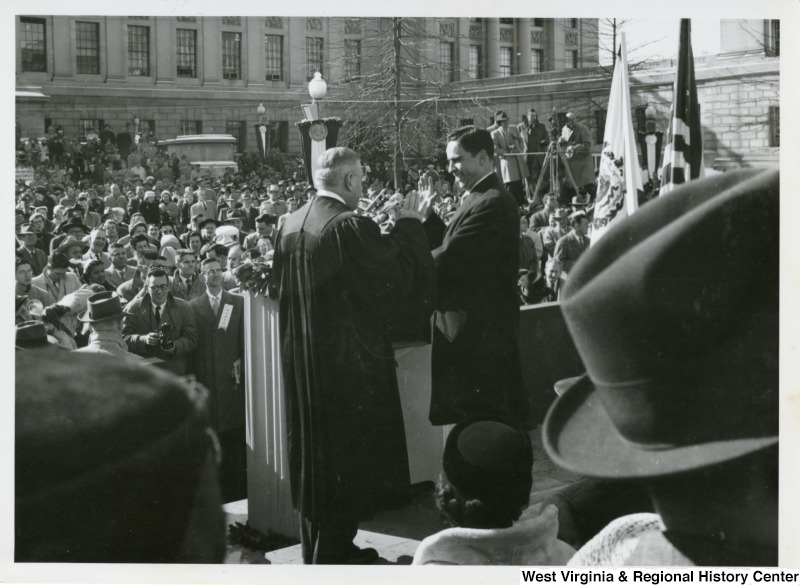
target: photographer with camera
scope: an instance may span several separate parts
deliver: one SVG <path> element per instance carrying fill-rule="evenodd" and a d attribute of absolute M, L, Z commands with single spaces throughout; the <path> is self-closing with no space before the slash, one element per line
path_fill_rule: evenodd
<path fill-rule="evenodd" d="M 125 310 L 126 314 L 123 320 L 123 337 L 131 352 L 144 357 L 157 357 L 165 362 L 163 368 L 178 375 L 188 374 L 187 357 L 197 345 L 197 332 L 192 309 L 186 301 L 173 297 L 170 291 L 169 275 L 163 267 L 151 267 L 145 280 L 146 292 L 126 305 Z"/>

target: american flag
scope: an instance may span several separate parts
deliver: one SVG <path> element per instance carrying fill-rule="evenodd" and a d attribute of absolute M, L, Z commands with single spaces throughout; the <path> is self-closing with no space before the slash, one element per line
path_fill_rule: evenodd
<path fill-rule="evenodd" d="M 676 186 L 704 175 L 702 132 L 691 42 L 691 19 L 681 19 L 677 73 L 674 86 L 673 101 L 667 138 L 667 142 L 663 158 L 661 195 L 668 193 Z"/>

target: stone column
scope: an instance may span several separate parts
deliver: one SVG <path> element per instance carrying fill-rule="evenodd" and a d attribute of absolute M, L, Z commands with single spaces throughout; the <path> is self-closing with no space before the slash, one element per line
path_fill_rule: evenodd
<path fill-rule="evenodd" d="M 54 80 L 63 79 L 73 79 L 75 68 L 74 57 L 72 48 L 73 44 L 73 31 L 72 18 L 68 16 L 55 16 L 53 19 L 53 28 Z"/>
<path fill-rule="evenodd" d="M 127 75 L 127 53 L 126 49 L 127 45 L 127 28 L 124 23 L 124 18 L 119 16 L 110 16 L 105 18 L 106 34 L 106 47 L 107 79 L 111 81 L 120 81 L 125 79 Z M 151 49 L 151 57 L 153 52 Z"/>
<path fill-rule="evenodd" d="M 531 19 L 527 18 L 517 19 L 517 26 L 518 48 L 520 55 L 517 61 L 517 74 L 529 74 L 531 71 Z"/>
<path fill-rule="evenodd" d="M 472 42 L 470 35 L 470 23 L 469 18 L 460 18 L 457 22 L 457 28 L 456 37 L 458 40 L 456 44 L 457 64 L 455 75 L 455 81 L 460 81 L 469 80 L 469 53 Z"/>
<path fill-rule="evenodd" d="M 500 26 L 499 19 L 495 18 L 487 19 L 487 35 L 486 39 L 487 67 L 487 77 L 492 78 L 500 77 Z"/>
<path fill-rule="evenodd" d="M 265 78 L 264 17 L 244 17 L 244 22 L 245 38 L 246 44 L 243 48 L 243 53 L 247 54 L 247 69 L 244 77 L 249 87 L 257 87 L 264 86 L 265 82 Z"/>
<path fill-rule="evenodd" d="M 302 85 L 307 83 L 305 33 L 306 21 L 305 17 L 293 17 L 288 19 L 289 30 L 285 40 L 285 50 L 289 57 L 289 68 L 286 77 L 290 85 Z"/>
<path fill-rule="evenodd" d="M 173 17 L 155 17 L 154 31 L 152 43 L 151 76 L 155 78 L 157 84 L 163 84 L 174 85 L 176 80 L 176 65 L 175 61 L 177 48 L 175 26 Z"/>
<path fill-rule="evenodd" d="M 202 20 L 202 40 L 198 38 L 198 49 L 203 54 L 198 56 L 198 60 L 202 63 L 203 79 L 203 84 L 220 84 L 222 75 L 222 51 L 221 28 L 221 17 L 204 17 Z"/>

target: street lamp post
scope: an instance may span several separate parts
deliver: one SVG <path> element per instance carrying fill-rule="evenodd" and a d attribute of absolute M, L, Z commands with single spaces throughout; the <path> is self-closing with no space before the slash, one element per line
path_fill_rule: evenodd
<path fill-rule="evenodd" d="M 270 145 L 270 140 L 268 122 L 268 116 L 266 124 L 264 120 L 266 112 L 266 110 L 262 102 L 256 107 L 256 112 L 259 116 L 259 120 L 255 127 L 258 144 L 262 155 L 262 161 L 266 162 L 267 155 Z"/>

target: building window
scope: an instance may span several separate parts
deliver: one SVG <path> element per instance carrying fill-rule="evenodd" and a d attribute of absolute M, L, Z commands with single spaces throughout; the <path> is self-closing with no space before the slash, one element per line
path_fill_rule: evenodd
<path fill-rule="evenodd" d="M 450 83 L 454 81 L 453 48 L 454 43 L 445 41 L 440 41 L 440 53 L 439 57 L 440 75 L 440 81 L 443 83 Z"/>
<path fill-rule="evenodd" d="M 512 75 L 513 67 L 513 49 L 510 47 L 500 47 L 500 77 L 509 77 Z"/>
<path fill-rule="evenodd" d="M 283 68 L 283 35 L 268 35 L 265 35 L 265 79 L 268 81 L 281 81 L 283 78 L 282 72 Z"/>
<path fill-rule="evenodd" d="M 531 66 L 530 73 L 538 73 L 542 71 L 543 54 L 543 50 L 539 49 L 531 49 Z"/>
<path fill-rule="evenodd" d="M 578 50 L 567 49 L 565 52 L 565 69 L 574 69 L 578 67 Z"/>
<path fill-rule="evenodd" d="M 469 75 L 470 79 L 477 79 L 481 78 L 482 66 L 482 54 L 480 45 L 470 45 L 469 50 Z"/>
<path fill-rule="evenodd" d="M 78 74 L 100 74 L 99 42 L 99 23 L 76 21 L 76 69 Z"/>
<path fill-rule="evenodd" d="M 498 22 L 502 25 L 513 25 L 514 23 L 514 19 L 512 18 L 500 18 Z"/>
<path fill-rule="evenodd" d="M 222 67 L 224 79 L 241 79 L 241 33 L 227 32 L 222 32 Z"/>
<path fill-rule="evenodd" d="M 767 56 L 780 56 L 780 20 L 768 20 L 768 28 L 766 48 L 766 52 Z"/>
<path fill-rule="evenodd" d="M 246 122 L 241 121 L 226 121 L 226 133 L 232 136 L 236 139 L 236 150 L 239 154 L 245 152 L 246 130 Z"/>
<path fill-rule="evenodd" d="M 202 120 L 181 120 L 180 122 L 179 135 L 191 135 L 202 134 Z"/>
<path fill-rule="evenodd" d="M 268 125 L 269 131 L 269 145 L 270 149 L 276 149 L 282 152 L 288 152 L 288 137 L 289 133 L 287 121 L 270 121 Z"/>
<path fill-rule="evenodd" d="M 594 112 L 595 117 L 596 135 L 596 144 L 602 145 L 604 140 L 606 119 L 607 117 L 607 110 L 599 109 Z"/>
<path fill-rule="evenodd" d="M 780 106 L 770 106 L 769 109 L 770 137 L 770 147 L 780 147 Z"/>
<path fill-rule="evenodd" d="M 544 19 L 542 18 L 534 18 L 533 21 L 533 26 L 539 28 L 543 28 L 544 26 Z"/>
<path fill-rule="evenodd" d="M 100 130 L 104 127 L 104 123 L 103 119 L 79 119 L 79 141 L 86 141 L 89 134 L 99 135 Z"/>
<path fill-rule="evenodd" d="M 128 76 L 149 76 L 149 27 L 143 26 L 128 26 Z"/>
<path fill-rule="evenodd" d="M 20 20 L 21 25 L 20 38 L 21 60 L 21 67 L 23 72 L 47 72 L 46 53 L 46 25 L 44 19 L 22 17 Z"/>
<path fill-rule="evenodd" d="M 344 72 L 345 78 L 351 78 L 361 76 L 361 40 L 345 40 L 345 53 Z"/>
<path fill-rule="evenodd" d="M 143 139 L 149 136 L 156 137 L 156 127 L 155 120 L 150 119 L 148 120 L 144 120 L 140 119 L 138 130 Z"/>
<path fill-rule="evenodd" d="M 197 31 L 192 29 L 176 29 L 177 51 L 177 76 L 185 78 L 197 78 L 197 69 L 196 65 L 197 59 Z"/>
<path fill-rule="evenodd" d="M 323 38 L 315 37 L 306 37 L 306 52 L 307 74 L 308 79 L 313 78 L 315 72 L 323 73 Z"/>
<path fill-rule="evenodd" d="M 578 27 L 578 20 L 580 19 L 574 18 L 570 18 L 572 19 L 568 19 L 569 23 L 569 27 L 573 29 L 577 29 Z"/>

